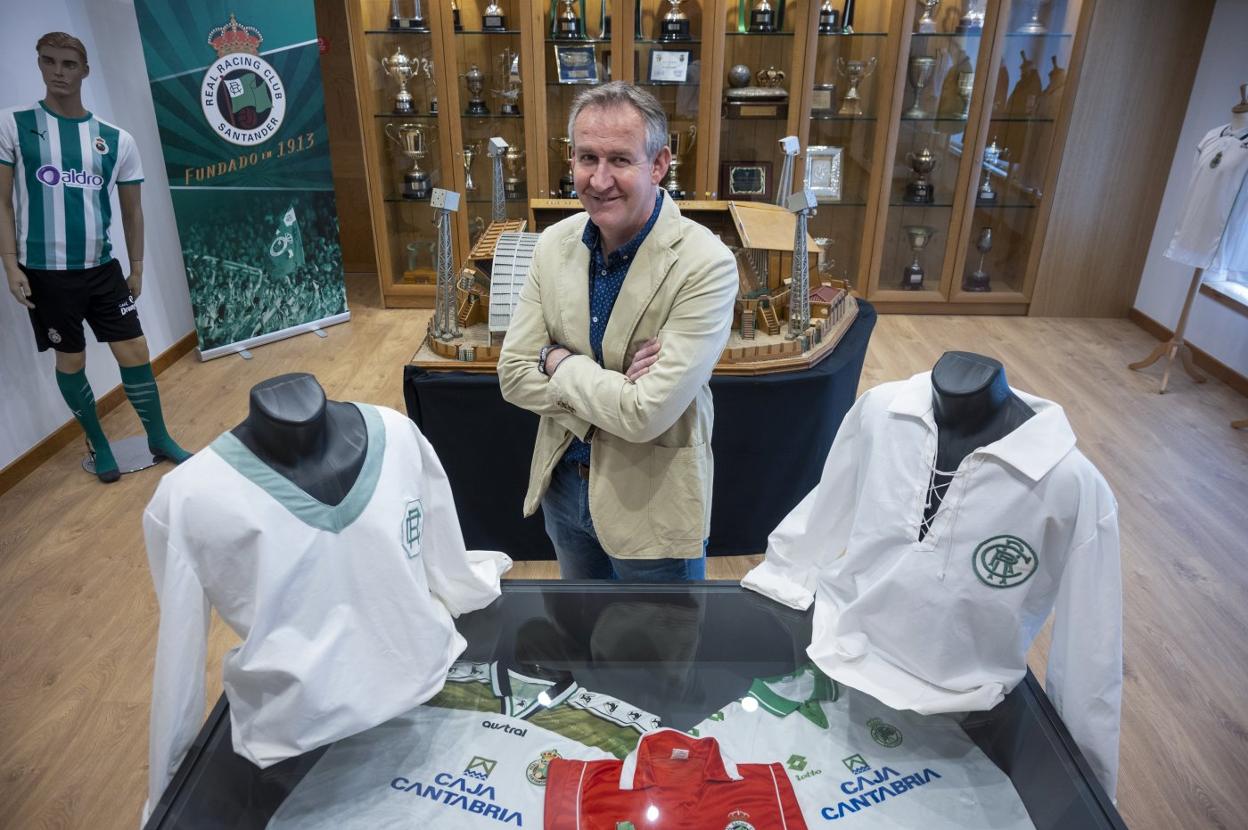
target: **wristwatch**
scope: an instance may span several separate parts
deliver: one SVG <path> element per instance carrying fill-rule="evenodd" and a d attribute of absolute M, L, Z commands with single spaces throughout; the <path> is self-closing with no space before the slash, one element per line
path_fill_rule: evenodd
<path fill-rule="evenodd" d="M 549 376 L 546 367 L 546 361 L 550 352 L 559 348 L 566 348 L 556 343 L 551 343 L 542 347 L 539 351 L 537 361 L 540 374 Z"/>

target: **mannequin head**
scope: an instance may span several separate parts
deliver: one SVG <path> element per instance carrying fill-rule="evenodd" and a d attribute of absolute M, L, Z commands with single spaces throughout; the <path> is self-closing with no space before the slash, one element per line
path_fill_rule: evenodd
<path fill-rule="evenodd" d="M 252 411 L 278 423 L 295 425 L 309 422 L 323 417 L 326 404 L 326 395 L 314 376 L 306 373 L 289 373 L 265 380 L 253 387 L 250 393 L 250 403 Z"/>
<path fill-rule="evenodd" d="M 975 429 L 999 411 L 1012 396 L 1002 364 L 994 359 L 973 353 L 951 351 L 944 354 L 933 368 L 932 375 L 934 416 L 938 426 L 966 430 Z"/>

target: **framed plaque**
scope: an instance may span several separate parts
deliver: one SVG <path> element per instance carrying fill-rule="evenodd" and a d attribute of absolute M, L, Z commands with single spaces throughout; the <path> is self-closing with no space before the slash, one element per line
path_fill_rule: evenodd
<path fill-rule="evenodd" d="M 834 115 L 836 104 L 836 84 L 816 84 L 813 88 L 811 94 L 811 115 L 817 117 L 826 117 Z"/>
<path fill-rule="evenodd" d="M 773 186 L 772 171 L 772 163 L 768 161 L 729 161 L 721 163 L 719 198 L 725 200 L 750 201 L 767 201 L 771 199 Z"/>
<path fill-rule="evenodd" d="M 572 46 L 554 45 L 558 75 L 558 81 L 562 84 L 598 84 L 599 78 L 597 57 L 594 45 L 580 45 Z"/>
<path fill-rule="evenodd" d="M 819 203 L 829 203 L 842 201 L 843 148 L 832 146 L 807 146 L 805 161 L 805 186 L 811 188 Z"/>
<path fill-rule="evenodd" d="M 686 83 L 692 55 L 692 50 L 655 50 L 650 53 L 650 64 L 649 79 L 650 83 L 682 84 Z"/>

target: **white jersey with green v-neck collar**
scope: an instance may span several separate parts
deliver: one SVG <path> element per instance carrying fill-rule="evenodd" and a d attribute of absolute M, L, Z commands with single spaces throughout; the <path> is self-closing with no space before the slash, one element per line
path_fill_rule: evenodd
<path fill-rule="evenodd" d="M 19 263 L 28 268 L 44 270 L 82 270 L 105 264 L 113 260 L 109 231 L 112 217 L 111 192 L 118 185 L 142 183 L 143 174 L 137 146 L 129 133 L 89 112 L 79 119 L 54 114 L 42 101 L 32 106 L 0 110 L 0 163 L 14 168 L 15 213 Z"/>
<path fill-rule="evenodd" d="M 163 478 L 143 517 L 150 566 L 161 611 L 152 700 L 148 810 L 159 799 L 199 728 L 205 705 L 204 674 L 209 616 L 212 607 L 244 641 L 223 660 L 223 685 L 229 702 L 234 750 L 261 768 L 375 726 L 429 699 L 442 687 L 447 671 L 466 645 L 451 617 L 483 607 L 500 595 L 500 576 L 511 563 L 503 553 L 465 550 L 448 480 L 431 446 L 408 418 L 392 410 L 356 403 L 367 428 L 367 451 L 357 479 L 339 505 L 322 504 L 269 467 L 229 432 Z"/>
<path fill-rule="evenodd" d="M 839 685 L 810 663 L 785 676 L 754 680 L 746 696 L 722 708 L 689 731 L 696 736 L 716 738 L 724 752 L 740 762 L 784 763 L 808 825 L 856 828 L 924 828 L 930 830 L 1035 830 L 1012 783 L 974 743 L 953 717 L 892 710 L 870 696 Z"/>

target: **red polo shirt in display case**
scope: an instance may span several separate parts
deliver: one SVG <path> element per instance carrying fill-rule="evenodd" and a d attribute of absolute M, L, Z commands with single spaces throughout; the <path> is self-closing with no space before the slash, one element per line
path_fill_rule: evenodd
<path fill-rule="evenodd" d="M 676 730 L 662 729 L 645 734 L 636 748 L 623 762 L 616 760 L 580 761 L 557 759 L 550 761 L 545 806 L 545 830 L 649 830 L 653 828 L 679 828 L 683 830 L 807 830 L 797 800 L 782 764 L 736 764 L 721 754 L 717 740 L 696 738 Z"/>

